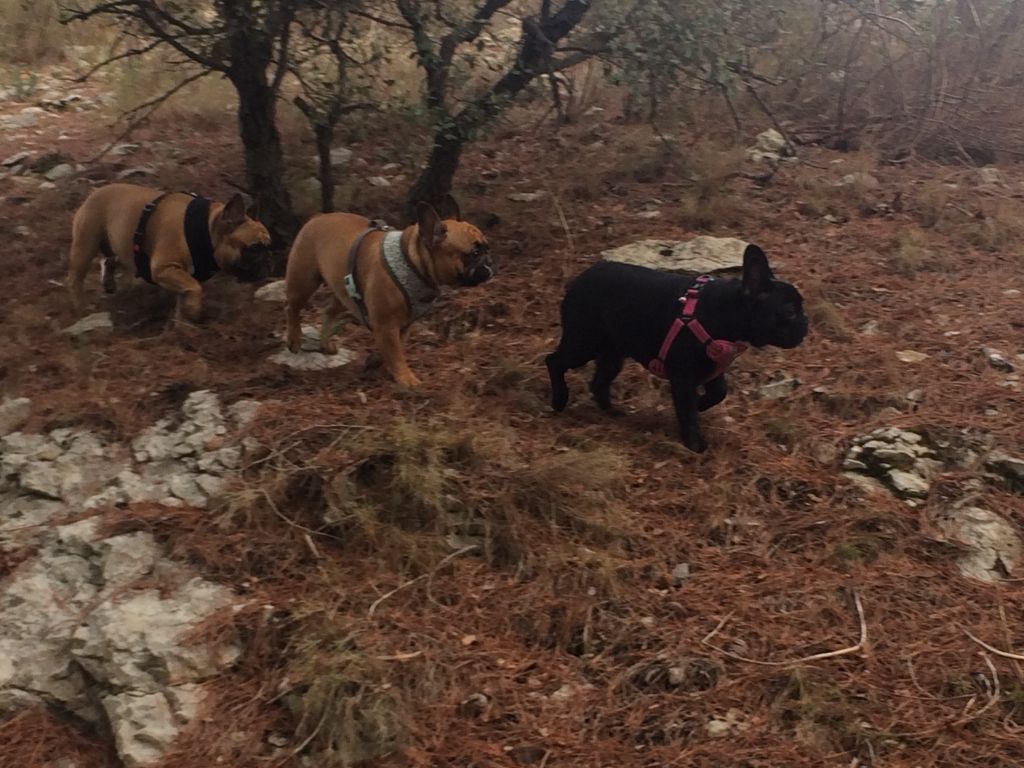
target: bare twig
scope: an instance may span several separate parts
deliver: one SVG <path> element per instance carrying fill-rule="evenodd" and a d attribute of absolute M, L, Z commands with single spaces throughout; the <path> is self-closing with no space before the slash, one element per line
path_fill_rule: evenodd
<path fill-rule="evenodd" d="M 372 618 L 378 607 L 385 601 L 399 592 L 425 579 L 431 578 L 444 566 L 456 558 L 462 555 L 479 549 L 478 545 L 475 544 L 464 547 L 456 552 L 450 554 L 443 559 L 428 573 L 422 574 L 386 593 L 376 600 L 369 608 L 367 614 L 367 619 Z"/>
<path fill-rule="evenodd" d="M 1000 657 L 1020 661 L 1024 661 L 1024 655 L 1003 651 L 988 644 L 978 638 L 965 628 L 961 628 L 968 638 L 986 650 Z"/>
<path fill-rule="evenodd" d="M 859 595 L 855 590 L 853 594 L 860 625 L 860 638 L 856 645 L 834 651 L 822 653 L 787 661 L 765 661 L 753 659 L 734 654 L 710 643 L 709 639 L 721 629 L 729 618 L 728 616 L 708 635 L 700 642 L 732 659 L 761 666 L 778 667 L 785 667 L 834 658 L 863 651 L 867 648 L 868 640 L 868 630 L 862 603 Z"/>
<path fill-rule="evenodd" d="M 186 78 L 159 96 L 135 107 L 125 113 L 124 117 L 130 120 L 128 126 L 113 140 L 109 143 L 95 156 L 89 159 L 86 164 L 92 164 L 97 162 L 109 153 L 116 145 L 122 141 L 148 119 L 172 97 L 187 86 L 211 73 L 204 70 Z"/>

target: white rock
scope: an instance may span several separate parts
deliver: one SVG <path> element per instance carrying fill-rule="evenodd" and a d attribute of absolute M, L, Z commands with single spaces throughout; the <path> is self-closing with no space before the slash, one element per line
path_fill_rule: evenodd
<path fill-rule="evenodd" d="M 29 159 L 31 156 L 31 152 L 20 152 L 8 157 L 0 163 L 0 166 L 5 167 L 14 167 L 23 164 L 25 160 Z"/>
<path fill-rule="evenodd" d="M 258 300 L 282 303 L 286 302 L 286 281 L 282 279 L 271 282 L 259 288 L 254 294 L 254 298 Z"/>
<path fill-rule="evenodd" d="M 342 147 L 336 147 L 331 150 L 330 157 L 331 165 L 336 168 L 346 165 L 352 160 L 354 154 L 352 150 Z"/>
<path fill-rule="evenodd" d="M 545 191 L 536 191 L 534 192 L 513 193 L 508 195 L 508 199 L 514 202 L 519 202 L 524 203 L 535 202 L 545 198 L 547 194 Z"/>
<path fill-rule="evenodd" d="M 55 182 L 67 178 L 75 173 L 75 167 L 69 164 L 63 163 L 55 166 L 49 170 L 44 174 L 44 178 L 51 182 Z"/>
<path fill-rule="evenodd" d="M 169 478 L 168 486 L 172 494 L 186 503 L 194 507 L 201 508 L 205 508 L 207 501 L 207 497 L 198 486 L 195 476 L 188 474 L 180 474 Z"/>
<path fill-rule="evenodd" d="M 387 178 L 380 176 L 373 176 L 367 180 L 370 185 L 376 187 L 380 188 L 384 188 L 392 186 L 391 182 Z"/>
<path fill-rule="evenodd" d="M 87 316 L 70 326 L 62 330 L 62 333 L 77 337 L 96 332 L 110 332 L 113 328 L 113 324 L 109 312 L 99 312 Z"/>
<path fill-rule="evenodd" d="M 988 347 L 984 347 L 983 352 L 988 362 L 991 367 L 1004 372 L 1011 373 L 1015 371 L 1015 366 L 1004 355 L 994 348 Z"/>
<path fill-rule="evenodd" d="M 116 749 L 121 760 L 127 768 L 143 768 L 159 762 L 178 737 L 182 727 L 197 715 L 202 695 L 197 686 L 178 686 L 172 695 L 168 692 L 140 693 L 126 692 L 104 697 L 102 703 L 113 732 Z"/>
<path fill-rule="evenodd" d="M 19 474 L 19 482 L 22 489 L 29 493 L 52 499 L 59 500 L 63 499 L 62 484 L 64 479 L 60 471 L 52 462 L 40 461 L 33 461 L 26 464 Z"/>
<path fill-rule="evenodd" d="M 929 355 L 915 350 L 902 350 L 895 353 L 898 360 L 905 363 L 914 364 L 922 362 L 929 359 Z"/>
<path fill-rule="evenodd" d="M 1002 185 L 1004 182 L 1002 175 L 998 168 L 991 166 L 985 166 L 977 169 L 978 181 L 984 185 Z"/>
<path fill-rule="evenodd" d="M 144 532 L 136 532 L 109 538 L 97 545 L 103 560 L 103 575 L 106 588 L 118 588 L 128 586 L 134 581 L 153 572 L 161 555 L 160 548 L 152 535 Z"/>
<path fill-rule="evenodd" d="M 783 378 L 755 388 L 755 395 L 761 399 L 781 399 L 794 392 L 800 387 L 801 381 L 797 378 Z"/>
<path fill-rule="evenodd" d="M 930 485 L 927 479 L 915 473 L 894 469 L 888 472 L 887 478 L 894 491 L 903 498 L 923 498 L 927 497 Z"/>
<path fill-rule="evenodd" d="M 741 271 L 743 262 L 743 256 L 748 243 L 740 239 L 728 237 L 699 236 L 688 241 L 670 241 L 651 239 L 640 241 L 602 252 L 602 257 L 606 260 L 628 263 L 669 272 L 688 272 L 711 273 L 727 271 Z"/>
<path fill-rule="evenodd" d="M 1020 537 L 1015 529 L 1006 519 L 991 511 L 976 507 L 969 507 L 953 511 L 948 518 L 940 521 L 945 532 L 968 546 L 971 550 L 960 558 L 959 564 L 961 572 L 966 576 L 987 582 L 997 582 L 1001 577 L 1000 568 L 1012 575 L 1019 572 L 1024 551 Z"/>
<path fill-rule="evenodd" d="M 223 493 L 228 484 L 223 478 L 208 474 L 200 474 L 195 477 L 195 482 L 203 494 L 209 497 L 217 497 Z"/>
<path fill-rule="evenodd" d="M 113 595 L 98 606 L 75 632 L 72 653 L 94 678 L 101 679 L 113 688 L 125 688 L 143 692 L 159 691 L 168 686 L 201 681 L 215 674 L 238 657 L 239 650 L 235 645 L 203 646 L 184 642 L 188 633 L 201 621 L 231 603 L 231 593 L 225 588 L 196 577 L 166 597 L 154 589 L 123 595 Z"/>
<path fill-rule="evenodd" d="M 1024 489 L 1024 458 L 1016 457 L 1001 451 L 994 451 L 988 455 L 985 461 L 986 468 L 1000 475 L 1013 485 Z"/>
<path fill-rule="evenodd" d="M 789 149 L 788 144 L 784 136 L 777 130 L 773 128 L 769 128 L 756 136 L 754 148 L 765 153 L 772 153 L 778 155 L 784 155 L 789 153 Z"/>
<path fill-rule="evenodd" d="M 863 172 L 855 172 L 842 177 L 836 186 L 847 187 L 856 187 L 862 190 L 874 190 L 880 187 L 880 183 L 878 179 L 871 174 Z"/>
<path fill-rule="evenodd" d="M 6 436 L 21 429 L 28 420 L 31 410 L 31 399 L 24 398 L 5 398 L 0 406 L 0 436 Z"/>

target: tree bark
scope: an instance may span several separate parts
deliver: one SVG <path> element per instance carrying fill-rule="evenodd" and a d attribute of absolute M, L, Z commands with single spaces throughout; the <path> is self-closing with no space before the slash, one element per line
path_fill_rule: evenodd
<path fill-rule="evenodd" d="M 450 126 L 437 131 L 427 164 L 407 196 L 407 215 L 411 220 L 416 203 L 421 201 L 429 203 L 436 208 L 451 191 L 455 174 L 458 168 L 465 141 L 463 137 L 455 132 Z"/>
<path fill-rule="evenodd" d="M 231 78 L 239 97 L 238 116 L 240 135 L 243 144 L 247 186 L 258 205 L 262 220 L 279 244 L 290 240 L 296 230 L 296 221 L 292 212 L 290 196 L 284 181 L 284 158 L 280 135 L 276 126 L 276 93 L 266 82 L 265 77 L 254 67 L 236 66 Z"/>
<path fill-rule="evenodd" d="M 315 127 L 316 143 L 319 161 L 319 176 L 321 192 L 321 213 L 330 213 L 334 211 L 334 203 L 335 181 L 331 155 L 333 142 L 333 127 L 324 125 Z"/>
<path fill-rule="evenodd" d="M 568 0 L 557 14 L 540 19 L 530 18 L 524 20 L 519 53 L 514 64 L 488 92 L 462 109 L 452 118 L 445 120 L 436 133 L 428 162 L 407 196 L 406 215 L 411 216 L 417 202 L 424 201 L 436 206 L 450 192 L 464 144 L 501 111 L 539 75 L 549 71 L 546 65 L 558 42 L 571 32 L 590 8 L 588 0 Z"/>

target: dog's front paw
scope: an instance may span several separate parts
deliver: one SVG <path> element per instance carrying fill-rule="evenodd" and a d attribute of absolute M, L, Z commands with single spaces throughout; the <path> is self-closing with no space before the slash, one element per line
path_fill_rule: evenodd
<path fill-rule="evenodd" d="M 415 388 L 420 386 L 422 382 L 411 371 L 398 374 L 395 378 L 397 383 L 404 387 L 411 388 Z"/>
<path fill-rule="evenodd" d="M 325 355 L 333 355 L 337 353 L 338 349 L 337 342 L 332 339 L 322 339 L 319 343 L 319 351 Z"/>
<path fill-rule="evenodd" d="M 564 384 L 558 385 L 552 385 L 551 400 L 551 405 L 553 410 L 560 413 L 567 407 L 570 395 L 568 387 Z"/>
<path fill-rule="evenodd" d="M 699 430 L 694 429 L 692 430 L 683 430 L 682 439 L 683 444 L 691 451 L 698 454 L 706 452 L 708 446 L 706 441 Z"/>

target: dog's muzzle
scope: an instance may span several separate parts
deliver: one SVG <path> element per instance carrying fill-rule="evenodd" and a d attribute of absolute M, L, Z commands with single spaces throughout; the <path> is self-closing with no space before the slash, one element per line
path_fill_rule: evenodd
<path fill-rule="evenodd" d="M 226 270 L 229 274 L 240 282 L 257 282 L 270 274 L 271 268 L 271 246 L 261 244 L 245 245 L 241 249 L 240 258 Z"/>
<path fill-rule="evenodd" d="M 469 262 L 464 268 L 460 276 L 460 281 L 464 286 L 471 287 L 479 285 L 491 279 L 495 275 L 495 271 L 486 248 L 479 248 L 467 255 Z"/>

